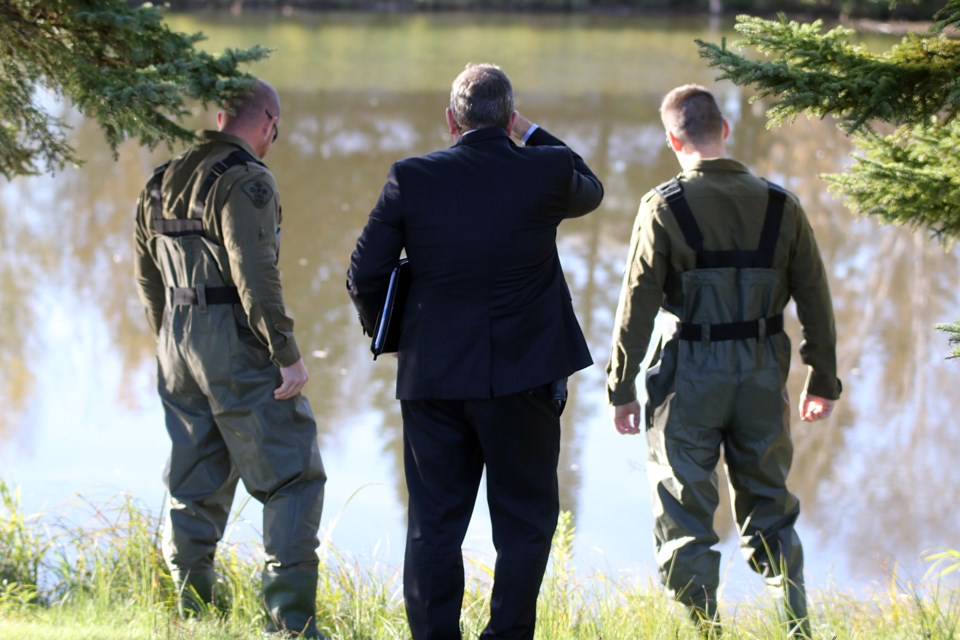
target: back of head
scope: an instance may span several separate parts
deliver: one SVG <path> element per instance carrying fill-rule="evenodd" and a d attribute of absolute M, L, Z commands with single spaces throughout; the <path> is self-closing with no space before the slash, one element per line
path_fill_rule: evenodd
<path fill-rule="evenodd" d="M 723 141 L 723 118 L 714 96 L 703 85 L 687 84 L 674 89 L 665 96 L 660 107 L 661 119 L 666 130 L 694 146 L 702 146 Z"/>
<path fill-rule="evenodd" d="M 508 77 L 499 66 L 486 63 L 479 64 L 469 63 L 453 82 L 450 99 L 450 109 L 457 126 L 463 131 L 486 127 L 508 128 L 514 106 L 512 86 Z"/>
<path fill-rule="evenodd" d="M 267 113 L 272 117 L 279 117 L 279 97 L 274 87 L 265 81 L 257 79 L 249 92 L 226 104 L 223 112 L 223 120 L 222 129 L 229 133 L 241 132 L 250 129 L 259 125 Z"/>

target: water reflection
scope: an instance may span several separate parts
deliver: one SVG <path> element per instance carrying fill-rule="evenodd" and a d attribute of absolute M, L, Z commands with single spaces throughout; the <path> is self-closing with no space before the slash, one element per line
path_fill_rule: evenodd
<path fill-rule="evenodd" d="M 662 93 L 683 80 L 710 84 L 712 74 L 697 61 L 692 37 L 709 35 L 688 23 L 592 18 L 494 18 L 341 16 L 295 21 L 176 18 L 174 28 L 210 33 L 212 48 L 262 43 L 280 48 L 273 59 L 256 70 L 277 83 L 284 105 L 282 136 L 268 159 L 280 185 L 285 212 L 282 260 L 287 297 L 312 377 L 306 390 L 317 415 L 331 483 L 325 525 L 340 516 L 334 542 L 343 551 L 363 552 L 382 538 L 402 536 L 404 495 L 398 406 L 392 395 L 396 368 L 390 358 L 372 362 L 343 285 L 349 255 L 392 160 L 449 145 L 441 115 L 449 82 L 467 60 L 494 59 L 513 76 L 520 109 L 572 144 L 606 184 L 606 199 L 598 213 L 562 225 L 559 246 L 576 306 L 597 365 L 574 378 L 564 428 L 561 468 L 562 505 L 576 514 L 581 556 L 616 570 L 653 567 L 643 443 L 614 434 L 603 395 L 603 374 L 630 227 L 643 192 L 679 171 L 665 146 L 656 111 Z M 760 108 L 738 89 L 723 84 L 717 93 L 734 129 L 731 154 L 799 194 L 816 230 L 835 297 L 845 395 L 829 424 L 796 427 L 797 454 L 792 482 L 805 507 L 801 520 L 814 586 L 834 578 L 849 587 L 883 579 L 893 557 L 918 574 L 922 550 L 953 545 L 959 516 L 928 496 L 950 496 L 960 481 L 952 456 L 960 443 L 947 418 L 959 408 L 950 388 L 956 365 L 942 361 L 948 346 L 931 324 L 954 317 L 958 296 L 950 285 L 958 257 L 934 245 L 922 234 L 855 219 L 827 191 L 817 175 L 840 170 L 849 163 L 849 142 L 827 122 L 800 120 L 788 128 L 766 131 Z M 50 178 L 22 179 L 0 186 L 0 323 L 0 464 L 34 504 L 54 504 L 93 484 L 158 496 L 165 439 L 154 383 L 153 344 L 133 287 L 130 243 L 133 201 L 154 164 L 168 154 L 125 145 L 115 163 L 94 127 L 77 120 L 74 140 L 88 164 Z M 804 373 L 795 355 L 790 394 L 796 399 Z M 735 537 L 727 510 L 717 518 L 728 545 Z M 73 479 L 50 483 L 54 468 L 70 464 Z M 395 544 L 386 559 L 396 562 L 402 545 Z M 109 483 L 104 468 L 121 468 Z"/>

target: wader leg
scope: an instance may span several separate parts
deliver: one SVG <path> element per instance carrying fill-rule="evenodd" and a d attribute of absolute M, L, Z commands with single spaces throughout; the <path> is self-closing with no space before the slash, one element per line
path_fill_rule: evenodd
<path fill-rule="evenodd" d="M 783 572 L 766 580 L 768 590 L 774 600 L 779 619 L 783 623 L 788 638 L 808 639 L 812 638 L 812 634 L 807 605 L 805 588 L 801 571 L 799 577 L 785 579 Z"/>
<path fill-rule="evenodd" d="M 670 595 L 688 607 L 691 616 L 704 633 L 711 633 L 719 623 L 716 600 L 719 581 L 720 553 L 712 548 L 720 540 L 713 528 L 713 517 L 719 502 L 716 468 L 719 460 L 721 435 L 718 428 L 679 423 L 675 398 L 656 410 L 653 427 L 648 432 L 648 472 L 653 493 L 656 556 L 662 581 Z"/>
<path fill-rule="evenodd" d="M 302 394 L 288 400 L 274 400 L 272 393 L 278 382 L 277 369 L 269 364 L 261 369 L 248 368 L 242 379 L 244 387 L 237 386 L 236 395 L 226 400 L 217 418 L 233 460 L 248 493 L 263 504 L 263 537 L 266 559 L 262 578 L 264 603 L 270 618 L 268 630 L 301 633 L 304 638 L 320 638 L 315 619 L 318 570 L 318 532 L 322 510 L 326 477 L 317 442 L 317 427 L 307 399 Z"/>
<path fill-rule="evenodd" d="M 795 528 L 800 509 L 798 498 L 788 491 L 786 481 L 792 463 L 793 449 L 789 431 L 789 404 L 784 390 L 775 382 L 744 387 L 737 424 L 725 443 L 725 458 L 733 496 L 734 515 L 740 531 L 742 553 L 752 569 L 764 577 L 766 584 L 775 598 L 789 637 L 810 638 L 810 630 L 803 574 L 803 549 Z"/>
<path fill-rule="evenodd" d="M 171 453 L 164 476 L 169 493 L 169 505 L 164 524 L 162 548 L 176 587 L 181 596 L 181 612 L 201 612 L 206 604 L 214 602 L 214 587 L 215 583 L 214 554 L 225 529 L 237 482 L 237 476 L 230 462 L 226 447 L 212 418 L 205 396 L 179 393 L 174 397 L 164 391 L 161 383 L 161 394 L 166 416 L 166 426 L 172 442 Z"/>
<path fill-rule="evenodd" d="M 262 575 L 262 586 L 264 602 L 269 618 L 266 628 L 267 633 L 280 633 L 302 638 L 321 639 L 325 637 L 317 630 L 315 613 L 318 576 L 318 567 L 316 563 L 289 568 L 274 568 L 267 566 Z"/>
<path fill-rule="evenodd" d="M 187 617 L 201 615 L 207 612 L 210 605 L 215 603 L 215 595 L 216 575 L 213 569 L 204 571 L 192 570 L 183 571 L 171 568 L 175 586 L 178 594 L 177 608 L 180 617 Z"/>

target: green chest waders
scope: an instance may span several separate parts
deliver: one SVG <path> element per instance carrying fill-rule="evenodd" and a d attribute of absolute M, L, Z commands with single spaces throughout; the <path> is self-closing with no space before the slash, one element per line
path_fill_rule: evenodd
<path fill-rule="evenodd" d="M 696 252 L 696 267 L 680 274 L 684 300 L 675 334 L 663 344 L 660 362 L 648 378 L 648 466 L 655 505 L 655 541 L 662 580 L 674 597 L 689 606 L 693 617 L 715 632 L 720 553 L 712 548 L 719 540 L 712 523 L 719 501 L 717 469 L 722 447 L 743 554 L 751 566 L 774 588 L 797 629 L 804 630 L 806 610 L 802 573 L 802 549 L 794 528 L 800 505 L 785 485 L 792 458 L 788 408 L 784 386 L 789 363 L 790 345 L 784 330 L 782 311 L 789 298 L 782 271 L 772 268 L 787 194 L 780 188 L 769 183 L 766 213 L 756 250 L 711 250 L 704 247 L 704 237 L 676 178 L 656 188 L 671 210 L 689 246 Z"/>
<path fill-rule="evenodd" d="M 318 448 L 316 424 L 308 402 L 301 394 L 289 400 L 275 400 L 273 392 L 280 382 L 280 373 L 268 350 L 250 330 L 241 311 L 239 291 L 223 275 L 229 267 L 226 249 L 205 232 L 203 220 L 207 199 L 217 181 L 233 166 L 260 161 L 241 148 L 212 165 L 184 217 L 164 218 L 161 187 L 167 166 L 160 167 L 148 184 L 156 257 L 168 294 L 158 348 L 160 387 L 172 449 L 165 477 L 169 491 L 170 509 L 164 525 L 163 549 L 185 608 L 199 609 L 214 599 L 214 554 L 225 528 L 238 480 L 263 506 L 263 533 L 266 561 L 263 573 L 263 601 L 269 616 L 267 630 L 302 632 L 303 637 L 320 638 L 314 619 L 318 564 L 316 552 L 326 476 Z"/>

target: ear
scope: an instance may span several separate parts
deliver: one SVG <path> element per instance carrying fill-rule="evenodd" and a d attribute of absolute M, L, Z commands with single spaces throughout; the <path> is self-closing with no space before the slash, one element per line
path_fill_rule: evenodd
<path fill-rule="evenodd" d="M 506 129 L 508 137 L 512 136 L 517 119 L 519 117 L 519 113 L 515 110 L 511 112 L 509 119 L 507 129 Z"/>
<path fill-rule="evenodd" d="M 683 147 L 683 143 L 673 132 L 668 130 L 667 135 L 668 141 L 672 150 L 675 152 L 681 151 Z"/>
<path fill-rule="evenodd" d="M 266 140 L 272 140 L 275 116 L 268 118 L 263 118 L 261 126 L 261 136 Z"/>
<path fill-rule="evenodd" d="M 460 135 L 460 129 L 455 121 L 454 116 L 452 110 L 448 107 L 445 111 L 446 121 L 447 121 L 449 133 L 455 137 Z"/>
<path fill-rule="evenodd" d="M 222 110 L 217 112 L 216 117 L 216 122 L 218 129 L 222 131 L 224 123 L 224 119 L 225 115 Z"/>
<path fill-rule="evenodd" d="M 728 138 L 730 133 L 730 126 L 726 118 L 723 118 L 722 121 L 723 125 L 722 138 L 725 142 Z"/>

